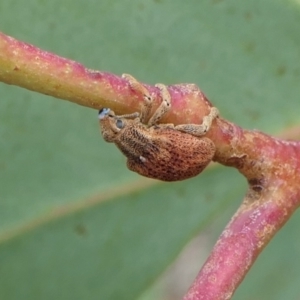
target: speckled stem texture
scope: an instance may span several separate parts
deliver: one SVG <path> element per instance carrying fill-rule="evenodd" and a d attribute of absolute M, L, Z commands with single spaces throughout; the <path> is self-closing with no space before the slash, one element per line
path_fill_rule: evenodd
<path fill-rule="evenodd" d="M 217 118 L 206 136 L 215 143 L 217 150 L 213 160 L 224 165 L 237 168 L 247 179 L 249 183 L 249 188 L 240 207 L 221 235 L 211 254 L 184 298 L 186 300 L 203 299 L 207 300 L 230 299 L 236 289 L 259 254 L 278 230 L 282 227 L 299 205 L 300 193 L 300 143 L 280 140 L 256 131 L 245 130 L 221 118 Z M 116 75 L 87 69 L 82 65 L 78 63 L 41 50 L 31 45 L 19 41 L 0 33 L 0 80 L 8 84 L 12 84 L 55 97 L 71 101 L 75 103 L 97 109 L 104 107 L 109 107 L 119 114 L 137 111 L 140 107 L 143 97 L 132 89 L 126 80 Z M 172 99 L 172 110 L 162 121 L 176 124 L 189 123 L 199 124 L 208 112 L 211 104 L 197 86 L 190 84 L 168 86 Z M 144 85 L 159 104 L 159 90 L 155 87 Z"/>
<path fill-rule="evenodd" d="M 212 252 L 183 300 L 208 299 L 230 299 L 239 284 L 262 250 L 278 230 L 282 227 L 299 205 L 300 193 L 299 183 L 300 179 L 300 143 L 283 141 L 269 136 L 257 131 L 248 131 L 219 118 L 210 134 L 212 140 L 217 144 L 217 152 L 215 160 L 225 165 L 235 167 L 247 178 L 249 185 L 248 191 L 240 207 L 219 238 Z"/>

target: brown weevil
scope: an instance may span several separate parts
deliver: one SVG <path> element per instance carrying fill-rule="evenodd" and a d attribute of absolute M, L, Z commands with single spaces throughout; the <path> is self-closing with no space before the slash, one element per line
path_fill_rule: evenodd
<path fill-rule="evenodd" d="M 157 124 L 162 117 L 171 107 L 171 97 L 165 85 L 159 84 L 156 85 L 160 90 L 162 102 L 150 119 L 149 118 L 153 102 L 151 97 L 144 87 L 140 87 L 141 84 L 129 75 L 124 75 L 133 88 L 138 88 L 144 92 L 144 104 L 141 113 L 136 112 L 131 114 L 123 115 L 116 115 L 113 111 L 108 108 L 104 108 L 99 111 L 99 118 L 101 131 L 104 139 L 108 142 L 113 142 L 127 158 L 127 165 L 129 169 L 138 173 L 144 176 L 165 181 L 174 181 L 183 180 L 198 175 L 209 163 L 212 159 L 216 151 L 214 143 L 208 138 L 203 136 L 210 128 L 213 120 L 218 116 L 218 111 L 215 107 L 211 107 L 210 114 L 203 118 L 202 124 L 186 124 L 174 126 L 173 124 Z"/>

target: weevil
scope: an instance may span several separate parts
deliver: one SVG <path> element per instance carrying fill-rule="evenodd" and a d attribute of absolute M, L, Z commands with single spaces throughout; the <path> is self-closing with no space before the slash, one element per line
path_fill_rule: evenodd
<path fill-rule="evenodd" d="M 216 149 L 212 140 L 204 136 L 210 128 L 213 121 L 219 114 L 217 108 L 211 107 L 210 113 L 203 118 L 202 124 L 184 124 L 175 126 L 174 124 L 158 124 L 159 120 L 171 109 L 171 97 L 166 86 L 161 84 L 155 85 L 159 88 L 162 101 L 160 105 L 150 118 L 153 100 L 149 93 L 136 79 L 129 75 L 123 75 L 129 82 L 132 88 L 143 92 L 144 96 L 144 101 L 141 113 L 137 112 L 131 114 L 121 115 L 116 115 L 110 108 L 104 108 L 99 111 L 99 119 L 101 132 L 105 141 L 114 143 L 127 158 L 127 167 L 141 175 L 148 177 L 165 181 L 174 181 L 183 180 L 198 175 L 209 163 L 213 159 Z"/>

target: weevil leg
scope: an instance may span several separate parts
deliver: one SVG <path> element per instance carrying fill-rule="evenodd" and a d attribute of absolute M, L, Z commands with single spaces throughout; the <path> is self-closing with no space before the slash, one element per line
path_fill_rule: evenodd
<path fill-rule="evenodd" d="M 143 95 L 144 101 L 141 111 L 140 116 L 141 123 L 146 123 L 146 122 L 149 118 L 153 102 L 153 100 L 148 90 L 137 80 L 132 76 L 128 74 L 124 74 L 123 73 L 122 78 L 126 79 L 133 90 Z"/>
<path fill-rule="evenodd" d="M 203 119 L 203 120 L 202 124 L 184 124 L 175 126 L 176 131 L 177 130 L 191 134 L 195 136 L 201 136 L 207 133 L 211 126 L 214 119 L 219 116 L 219 112 L 217 108 L 215 107 L 211 107 L 210 113 L 206 116 Z"/>
<path fill-rule="evenodd" d="M 154 113 L 150 119 L 148 123 L 148 126 L 152 126 L 158 123 L 158 122 L 163 116 L 166 112 L 170 110 L 171 106 L 171 97 L 169 92 L 166 86 L 162 84 L 156 84 L 155 86 L 159 88 L 162 99 L 162 101 L 160 105 Z"/>
<path fill-rule="evenodd" d="M 145 124 L 149 118 L 151 111 L 153 103 L 153 100 L 148 91 L 147 90 L 147 94 L 144 93 L 144 102 L 142 107 L 140 116 L 141 122 L 141 123 Z"/>
<path fill-rule="evenodd" d="M 130 119 L 140 118 L 140 113 L 136 112 L 135 113 L 120 115 L 115 115 L 114 118 L 121 119 L 121 118 Z"/>

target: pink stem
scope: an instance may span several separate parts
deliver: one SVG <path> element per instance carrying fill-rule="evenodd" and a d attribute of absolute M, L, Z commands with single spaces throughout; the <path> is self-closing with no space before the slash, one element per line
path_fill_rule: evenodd
<path fill-rule="evenodd" d="M 142 95 L 137 95 L 130 87 L 126 80 L 113 74 L 89 69 L 77 62 L 63 58 L 49 52 L 40 49 L 32 45 L 19 41 L 0 32 L 0 80 L 8 84 L 16 85 L 27 89 L 58 98 L 68 100 L 78 104 L 93 108 L 100 109 L 103 107 L 109 107 L 118 114 L 133 112 L 139 110 Z M 203 110 L 203 116 L 207 111 L 207 100 L 197 86 L 188 84 L 170 86 L 170 90 L 173 100 L 173 110 L 168 119 L 175 123 L 182 123 L 184 119 L 193 122 L 199 122 L 202 117 L 198 112 Z M 157 88 L 147 85 L 145 85 L 156 99 L 160 93 Z M 199 97 L 205 101 L 198 101 Z M 184 118 L 182 112 L 186 112 Z"/>
<path fill-rule="evenodd" d="M 240 207 L 219 238 L 212 252 L 189 290 L 183 300 L 217 300 L 230 299 L 232 295 L 260 253 L 274 235 L 287 221 L 300 204 L 300 142 L 289 142 L 270 137 L 257 131 L 248 131 L 219 118 L 218 124 L 210 134 L 212 139 L 217 142 L 218 148 L 215 160 L 223 164 L 235 167 L 248 179 L 249 189 Z"/>
<path fill-rule="evenodd" d="M 217 148 L 214 160 L 222 164 L 237 168 L 247 179 L 249 183 L 249 189 L 242 204 L 220 237 L 211 254 L 184 299 L 189 300 L 203 299 L 207 300 L 226 299 L 230 298 L 259 254 L 278 230 L 282 227 L 299 205 L 300 195 L 300 143 L 283 141 L 256 131 L 245 130 L 219 117 L 213 124 L 206 136 L 214 142 Z M 76 62 L 55 55 L 0 33 L 0 80 L 8 84 L 14 84 L 31 90 L 93 108 L 109 107 L 119 114 L 137 111 L 144 96 L 133 91 L 127 81 L 113 74 L 91 70 Z M 208 112 L 211 104 L 197 86 L 191 84 L 169 85 L 169 90 L 172 97 L 172 109 L 163 122 L 171 122 L 175 124 L 190 123 L 199 124 Z M 145 85 L 157 102 L 160 102 L 158 89 L 149 85 Z"/>

